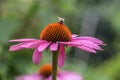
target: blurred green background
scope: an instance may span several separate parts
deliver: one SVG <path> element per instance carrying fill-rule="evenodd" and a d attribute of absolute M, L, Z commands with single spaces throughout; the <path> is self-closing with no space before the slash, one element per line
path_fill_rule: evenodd
<path fill-rule="evenodd" d="M 42 29 L 48 24 L 57 21 L 57 16 L 59 16 L 65 18 L 65 23 L 71 31 L 72 33 L 81 35 L 94 36 L 104 41 L 107 45 L 107 46 L 102 48 L 106 49 L 104 51 L 100 51 L 99 50 L 97 54 L 92 54 L 84 52 L 74 48 L 67 48 L 66 50 L 66 54 L 67 58 L 64 67 L 61 69 L 66 70 L 74 71 L 79 73 L 83 76 L 84 80 L 120 80 L 120 0 L 0 0 L 0 80 L 14 80 L 15 76 L 21 75 L 24 74 L 37 72 L 38 69 L 42 64 L 51 62 L 51 53 L 48 51 L 43 52 L 43 55 L 42 60 L 39 65 L 34 65 L 31 58 L 32 56 L 33 50 L 27 49 L 29 50 L 24 50 L 13 52 L 9 52 L 9 47 L 15 43 L 9 43 L 8 41 L 9 39 L 28 38 L 35 38 L 39 39 L 39 35 Z"/>

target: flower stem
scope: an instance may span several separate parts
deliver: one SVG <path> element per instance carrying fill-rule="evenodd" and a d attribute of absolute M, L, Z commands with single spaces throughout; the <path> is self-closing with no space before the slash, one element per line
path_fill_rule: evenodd
<path fill-rule="evenodd" d="M 52 58 L 52 80 L 56 80 L 57 74 L 57 70 L 58 58 L 58 52 L 60 51 L 53 51 Z"/>

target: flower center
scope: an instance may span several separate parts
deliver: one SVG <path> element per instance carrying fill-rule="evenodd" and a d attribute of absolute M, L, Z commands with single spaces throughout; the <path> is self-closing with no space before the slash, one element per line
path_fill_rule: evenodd
<path fill-rule="evenodd" d="M 41 67 L 38 72 L 39 74 L 45 76 L 43 77 L 47 77 L 51 75 L 52 73 L 52 64 L 46 64 L 42 66 Z M 60 70 L 58 68 L 57 72 L 58 71 L 57 73 L 59 73 Z"/>
<path fill-rule="evenodd" d="M 40 39 L 54 42 L 60 41 L 67 42 L 65 41 L 70 41 L 71 39 L 71 32 L 70 31 L 63 23 L 64 19 L 63 21 L 61 18 L 58 18 L 58 22 L 56 23 L 48 24 L 42 31 L 40 35 Z"/>

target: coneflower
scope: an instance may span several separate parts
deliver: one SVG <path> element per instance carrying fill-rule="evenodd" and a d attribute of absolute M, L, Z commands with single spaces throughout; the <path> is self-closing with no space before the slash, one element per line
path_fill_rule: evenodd
<path fill-rule="evenodd" d="M 52 59 L 53 69 L 56 69 L 54 70 L 53 70 L 52 74 L 55 75 L 56 73 L 57 65 L 57 63 L 59 67 L 62 67 L 64 63 L 65 59 L 65 46 L 76 47 L 82 50 L 89 52 L 96 53 L 97 50 L 104 50 L 99 46 L 101 45 L 105 45 L 102 41 L 93 37 L 84 36 L 80 36 L 79 38 L 79 36 L 75 34 L 71 34 L 70 30 L 62 23 L 64 23 L 64 19 L 59 17 L 58 18 L 58 22 L 50 24 L 49 24 L 44 28 L 40 34 L 40 39 L 21 39 L 9 40 L 9 42 L 20 42 L 19 44 L 11 46 L 9 50 L 11 51 L 15 51 L 20 50 L 26 48 L 28 49 L 29 48 L 35 49 L 33 53 L 32 59 L 35 64 L 38 64 L 40 62 L 42 55 L 42 51 L 44 51 L 44 50 L 49 48 L 50 51 L 52 51 L 53 58 Z M 54 78 L 53 80 L 55 80 Z"/>
<path fill-rule="evenodd" d="M 51 73 L 52 75 L 52 65 L 50 64 L 45 64 L 43 65 L 42 65 L 38 71 L 38 72 L 30 74 L 21 75 L 16 77 L 15 80 L 52 80 L 51 76 L 52 77 Z M 57 80 L 83 80 L 83 77 L 79 74 L 78 73 L 65 70 L 60 70 L 58 67 L 57 72 Z"/>

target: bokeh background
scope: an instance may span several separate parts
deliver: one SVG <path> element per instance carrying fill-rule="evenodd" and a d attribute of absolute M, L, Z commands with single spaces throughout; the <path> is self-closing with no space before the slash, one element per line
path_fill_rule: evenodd
<path fill-rule="evenodd" d="M 15 76 L 31 73 L 37 72 L 38 68 L 43 64 L 52 62 L 51 61 L 51 53 L 48 51 L 44 51 L 43 55 L 42 60 L 39 65 L 34 65 L 31 58 L 32 56 L 33 50 L 27 49 L 29 50 L 24 50 L 13 52 L 9 52 L 9 46 L 15 44 L 13 43 L 9 43 L 8 41 L 9 39 L 28 38 L 35 38 L 39 39 L 39 35 L 41 31 L 47 24 L 52 23 L 57 21 L 57 16 L 59 16 L 65 18 L 65 23 L 71 31 L 73 33 L 81 35 L 84 35 L 96 37 L 104 41 L 107 45 L 106 47 L 102 47 L 106 50 L 102 51 L 98 51 L 97 54 L 88 53 L 83 51 L 81 51 L 75 48 L 66 48 L 66 54 L 67 58 L 64 66 L 61 70 L 68 70 L 72 71 L 77 72 L 83 76 L 84 80 L 120 80 L 120 0 L 0 0 L 0 80 L 14 80 Z"/>

